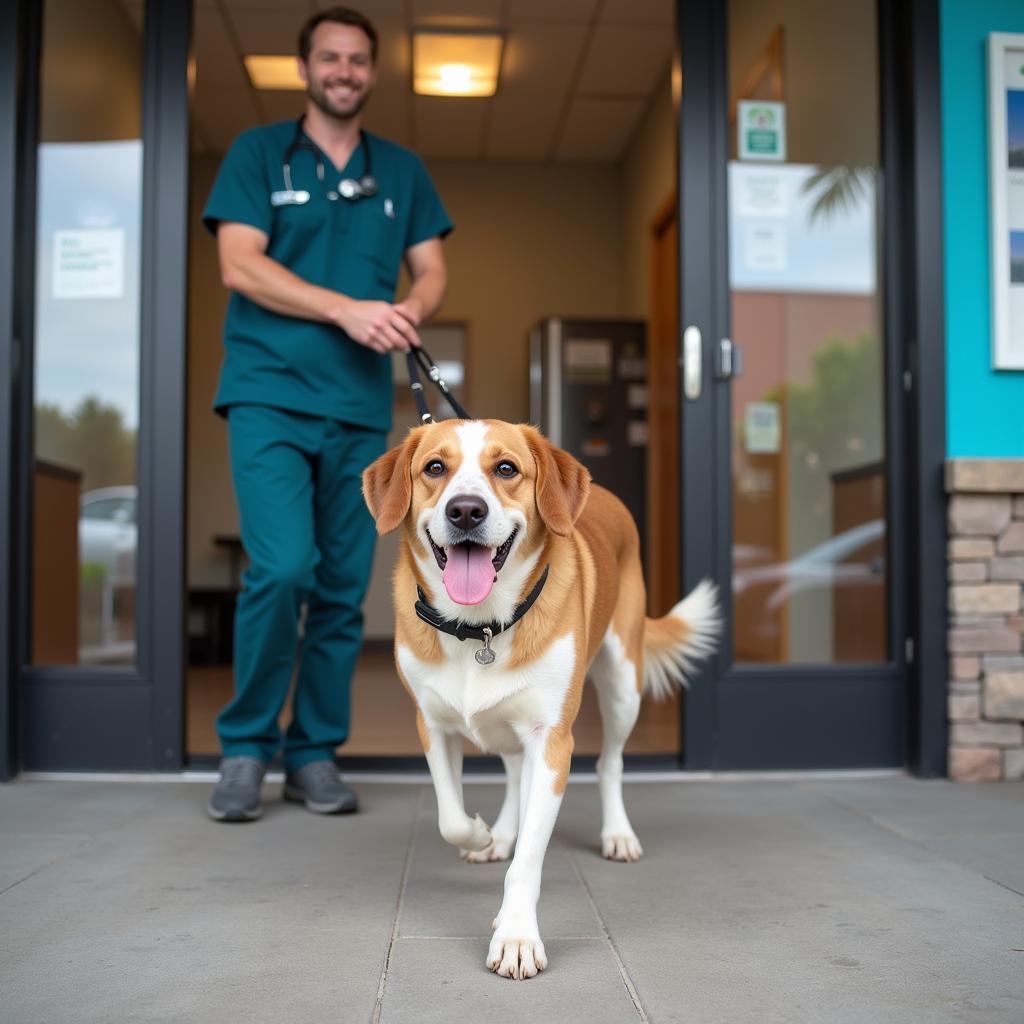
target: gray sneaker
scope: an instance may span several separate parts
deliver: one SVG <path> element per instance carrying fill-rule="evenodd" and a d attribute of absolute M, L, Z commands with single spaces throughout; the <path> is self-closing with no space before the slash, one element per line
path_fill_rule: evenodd
<path fill-rule="evenodd" d="M 212 794 L 207 808 L 209 816 L 217 821 L 236 822 L 252 821 L 260 817 L 262 813 L 260 789 L 267 766 L 260 759 L 244 756 L 222 758 L 221 777 Z"/>
<path fill-rule="evenodd" d="M 320 760 L 308 764 L 294 772 L 287 774 L 284 789 L 284 799 L 304 803 L 307 809 L 321 814 L 352 813 L 358 810 L 358 799 L 355 793 L 343 783 L 333 762 L 329 760 Z"/>

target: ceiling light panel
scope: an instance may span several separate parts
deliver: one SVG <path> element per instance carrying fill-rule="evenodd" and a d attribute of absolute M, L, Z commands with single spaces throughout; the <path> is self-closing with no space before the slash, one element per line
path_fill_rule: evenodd
<path fill-rule="evenodd" d="M 428 31 L 415 31 L 413 38 L 413 84 L 415 92 L 421 95 L 455 97 L 479 97 L 493 95 L 496 90 L 504 37 L 496 33 L 448 33 Z"/>
<path fill-rule="evenodd" d="M 299 76 L 296 56 L 266 55 L 246 55 L 243 60 L 251 82 L 256 89 L 281 90 L 305 90 L 306 86 Z"/>

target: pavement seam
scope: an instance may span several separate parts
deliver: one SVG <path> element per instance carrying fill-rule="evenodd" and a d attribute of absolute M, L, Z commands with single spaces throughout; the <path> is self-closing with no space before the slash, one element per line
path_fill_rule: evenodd
<path fill-rule="evenodd" d="M 90 846 L 95 844 L 97 839 L 95 835 L 81 836 L 81 841 L 70 849 L 62 851 L 45 863 L 0 890 L 0 898 L 16 887 L 33 878 L 52 867 L 75 855 Z M 23 838 L 16 833 L 11 833 L 8 837 Z"/>
<path fill-rule="evenodd" d="M 59 861 L 62 857 L 57 858 L 38 867 L 23 877 L 18 879 L 14 882 L 0 890 L 0 898 L 11 890 L 24 882 L 29 880 L 47 869 Z"/>
<path fill-rule="evenodd" d="M 372 1017 L 372 1024 L 380 1024 L 384 995 L 391 962 L 392 953 L 398 937 L 401 915 L 410 872 L 420 814 L 427 787 L 421 787 L 413 811 L 410 833 L 399 892 L 396 903 L 392 929 L 385 954 L 378 986 L 378 990 Z"/>
<path fill-rule="evenodd" d="M 591 891 L 576 862 L 571 850 L 566 851 L 577 878 L 586 893 L 592 909 L 599 923 L 624 985 L 637 1013 L 639 1021 L 643 1024 L 650 1024 L 638 992 L 621 957 L 603 917 L 598 907 Z"/>
<path fill-rule="evenodd" d="M 992 877 L 977 867 L 950 856 L 947 852 L 928 845 L 928 839 L 961 838 L 971 838 L 971 836 L 939 836 L 919 837 L 902 831 L 875 818 L 868 813 L 847 803 L 835 795 L 825 793 L 825 798 L 850 813 L 878 829 L 886 832 L 910 844 L 962 869 L 969 871 L 991 883 L 1000 887 L 1024 899 L 1024 893 L 1008 884 Z M 979 836 L 988 836 L 993 834 L 980 832 Z M 1010 837 L 1018 833 L 1009 833 Z"/>

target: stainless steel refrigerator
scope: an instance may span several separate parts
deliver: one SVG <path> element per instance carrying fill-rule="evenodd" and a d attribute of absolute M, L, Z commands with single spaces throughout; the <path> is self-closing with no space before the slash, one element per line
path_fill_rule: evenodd
<path fill-rule="evenodd" d="M 535 326 L 530 335 L 530 417 L 552 442 L 574 455 L 587 467 L 595 481 L 617 495 L 632 512 L 640 533 L 642 551 L 646 552 L 646 466 L 648 426 L 647 375 L 645 324 L 641 321 L 617 320 L 590 320 L 549 317 Z"/>

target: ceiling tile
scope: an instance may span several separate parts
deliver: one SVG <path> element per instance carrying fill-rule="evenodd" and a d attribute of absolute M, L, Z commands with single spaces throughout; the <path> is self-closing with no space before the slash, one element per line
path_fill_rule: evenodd
<path fill-rule="evenodd" d="M 136 30 L 141 33 L 144 19 L 143 14 L 143 4 L 142 0 L 122 0 L 121 6 L 126 12 Z"/>
<path fill-rule="evenodd" d="M 498 96 L 491 101 L 485 151 L 485 157 L 492 159 L 523 160 L 545 160 L 549 155 L 561 108 L 559 103 L 537 103 L 535 99 L 523 98 L 509 98 Z"/>
<path fill-rule="evenodd" d="M 378 89 L 366 109 L 364 124 L 368 130 L 398 144 L 407 146 L 411 144 L 410 133 L 410 119 L 409 110 L 411 97 L 409 93 L 398 90 L 388 90 Z"/>
<path fill-rule="evenodd" d="M 477 159 L 481 157 L 483 150 L 483 129 L 485 108 L 489 100 L 480 99 L 415 96 L 415 149 L 423 156 Z"/>
<path fill-rule="evenodd" d="M 599 0 L 508 0 L 507 11 L 507 20 L 509 25 L 514 27 L 524 23 L 537 22 L 569 22 L 587 25 L 592 19 Z"/>
<path fill-rule="evenodd" d="M 237 90 L 225 92 L 214 86 L 204 87 L 197 84 L 194 117 L 199 131 L 215 152 L 225 153 L 236 137 L 242 132 L 262 122 L 255 104 L 251 90 Z"/>
<path fill-rule="evenodd" d="M 295 120 L 303 114 L 306 106 L 306 97 L 304 93 L 291 90 L 261 90 L 259 94 L 259 103 L 266 112 L 269 122 L 273 122 L 285 120 Z"/>
<path fill-rule="evenodd" d="M 377 85 L 364 122 L 370 130 L 434 158 L 530 160 L 546 159 L 553 149 L 561 160 L 612 160 L 618 158 L 642 109 L 641 97 L 648 95 L 671 59 L 672 0 L 542 0 L 367 0 L 362 9 L 376 22 L 380 36 Z M 245 52 L 291 52 L 303 18 L 321 3 L 316 0 L 195 0 L 197 87 L 193 109 L 198 131 L 210 149 L 223 150 L 240 131 L 260 122 L 261 110 L 270 121 L 297 117 L 305 105 L 304 93 L 257 93 L 249 85 L 232 37 L 236 35 Z M 491 100 L 414 97 L 410 90 L 410 30 L 405 18 L 408 13 L 419 24 L 494 25 L 504 16 L 508 27 L 499 93 Z M 589 39 L 582 72 L 559 139 L 553 141 L 574 70 Z M 141 0 L 121 0 L 127 10 L 137 17 Z M 221 11 L 230 11 L 231 24 L 226 26 Z M 600 9 L 601 24 L 588 27 Z"/>
<path fill-rule="evenodd" d="M 404 23 L 395 21 L 382 22 L 377 25 L 379 40 L 377 68 L 377 88 L 399 85 L 406 89 L 411 89 L 411 47 L 409 31 Z"/>
<path fill-rule="evenodd" d="M 197 81 L 220 84 L 226 90 L 249 89 L 248 79 L 236 49 L 219 11 L 211 8 L 202 8 L 195 11 L 194 45 L 197 77 Z"/>
<path fill-rule="evenodd" d="M 648 96 L 664 72 L 671 58 L 673 45 L 672 33 L 657 28 L 611 27 L 602 26 L 594 30 L 577 87 L 578 93 L 617 96 Z"/>
<path fill-rule="evenodd" d="M 254 12 L 265 12 L 287 14 L 296 19 L 294 32 L 297 34 L 302 22 L 311 15 L 319 5 L 312 0 L 222 0 L 223 4 L 232 14 L 248 14 Z M 212 6 L 218 2 L 214 0 L 213 4 L 208 3 L 207 6 Z M 198 0 L 199 6 L 203 5 L 202 0 Z"/>
<path fill-rule="evenodd" d="M 640 26 L 648 26 L 653 25 L 671 27 L 675 20 L 675 0 L 605 0 L 600 13 L 600 23 L 604 25 L 612 24 Z"/>
<path fill-rule="evenodd" d="M 287 13 L 249 11 L 242 14 L 232 12 L 232 23 L 243 54 L 297 54 L 297 36 L 303 20 Z"/>
<path fill-rule="evenodd" d="M 478 27 L 497 26 L 501 24 L 502 0 L 412 0 L 412 16 L 414 25 L 445 25 L 451 27 Z"/>
<path fill-rule="evenodd" d="M 507 38 L 502 64 L 499 89 L 501 95 L 513 97 L 544 95 L 553 101 L 559 100 L 567 91 L 588 30 L 582 26 L 554 25 L 531 25 L 512 30 Z"/>
<path fill-rule="evenodd" d="M 645 106 L 641 99 L 592 99 L 580 98 L 571 103 L 556 151 L 556 159 L 563 160 L 612 161 L 619 158 Z"/>
<path fill-rule="evenodd" d="M 405 0 L 364 0 L 353 5 L 370 19 L 379 30 L 381 22 L 385 20 L 399 20 L 405 18 L 406 10 Z M 313 1 L 314 10 L 329 6 L 326 2 Z"/>

